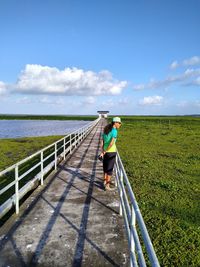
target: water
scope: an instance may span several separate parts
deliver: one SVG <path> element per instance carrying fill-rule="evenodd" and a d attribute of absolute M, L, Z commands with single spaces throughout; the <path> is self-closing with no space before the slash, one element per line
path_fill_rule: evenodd
<path fill-rule="evenodd" d="M 84 126 L 90 122 L 86 121 L 69 121 L 47 120 L 0 120 L 0 138 L 8 138 L 29 137 L 43 136 L 62 135 L 67 135 L 67 133 L 72 132 Z"/>

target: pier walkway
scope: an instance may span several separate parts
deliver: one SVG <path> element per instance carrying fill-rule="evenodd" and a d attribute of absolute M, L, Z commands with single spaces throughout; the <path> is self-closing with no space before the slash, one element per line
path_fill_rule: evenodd
<path fill-rule="evenodd" d="M 119 203 L 118 190 L 113 186 L 113 191 L 105 191 L 102 185 L 103 181 L 102 163 L 96 159 L 99 151 L 100 134 L 106 122 L 102 118 L 97 125 L 83 141 L 73 154 L 64 161 L 58 165 L 56 173 L 55 170 L 45 181 L 44 186 L 39 186 L 25 202 L 21 205 L 19 215 L 13 215 L 0 230 L 0 267 L 26 267 L 31 266 L 46 267 L 91 266 L 95 267 L 112 266 L 129 266 L 128 253 L 128 246 L 123 224 L 123 218 L 119 216 Z"/>

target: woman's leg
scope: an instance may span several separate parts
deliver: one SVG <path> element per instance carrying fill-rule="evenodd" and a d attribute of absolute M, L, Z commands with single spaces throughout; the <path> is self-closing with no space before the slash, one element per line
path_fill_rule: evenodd
<path fill-rule="evenodd" d="M 107 183 L 107 167 L 108 165 L 107 154 L 105 154 L 103 160 L 103 165 L 104 177 L 103 178 L 104 182 L 103 183 L 105 187 Z"/>
<path fill-rule="evenodd" d="M 103 178 L 104 182 L 103 181 L 104 186 L 106 186 L 107 180 L 107 174 L 104 172 Z"/>
<path fill-rule="evenodd" d="M 110 187 L 110 182 L 111 176 L 106 173 L 104 173 L 104 177 L 102 178 L 104 178 L 104 182 L 103 183 L 105 187 Z"/>
<path fill-rule="evenodd" d="M 106 189 L 109 190 L 110 188 L 111 175 L 107 174 L 106 181 Z"/>
<path fill-rule="evenodd" d="M 104 176 L 104 184 L 107 190 L 108 189 L 109 191 L 110 187 L 110 183 L 113 171 L 116 155 L 115 151 L 110 153 L 106 153 L 104 156 L 103 162 Z"/>

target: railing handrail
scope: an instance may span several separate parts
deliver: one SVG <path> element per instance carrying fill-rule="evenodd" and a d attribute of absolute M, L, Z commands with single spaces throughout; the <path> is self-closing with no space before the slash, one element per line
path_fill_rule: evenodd
<path fill-rule="evenodd" d="M 129 246 L 130 258 L 130 266 L 138 266 L 137 261 L 137 257 L 139 262 L 139 266 L 146 266 L 146 262 L 143 254 L 142 249 L 136 227 L 136 221 L 137 223 L 144 242 L 151 266 L 155 267 L 159 267 L 160 265 L 154 249 L 148 232 L 140 210 L 134 194 L 127 175 L 121 159 L 119 153 L 117 152 L 115 172 L 116 181 L 120 197 L 120 215 L 123 215 L 125 223 Z M 135 253 L 135 246 L 137 250 Z"/>
<path fill-rule="evenodd" d="M 41 185 L 43 185 L 43 179 L 44 175 L 50 171 L 54 167 L 55 171 L 57 168 L 57 164 L 60 156 L 65 159 L 67 153 L 71 153 L 77 146 L 88 134 L 93 127 L 99 122 L 100 118 L 97 119 L 78 129 L 68 134 L 55 142 L 45 147 L 22 160 L 16 163 L 11 166 L 0 172 L 0 178 L 7 173 L 14 171 L 14 178 L 11 182 L 6 184 L 0 191 L 0 196 L 12 187 L 15 186 L 15 193 L 10 197 L 4 201 L 0 208 L 0 218 L 6 214 L 12 207 L 14 204 L 15 206 L 16 214 L 20 213 L 19 212 L 19 201 L 27 192 L 31 190 L 33 186 L 33 182 L 37 180 L 41 182 Z M 19 176 L 19 167 L 23 164 L 27 162 L 36 157 L 36 156 L 40 156 L 40 160 L 36 163 L 33 164 L 21 174 Z M 26 184 L 19 188 L 19 181 L 28 175 L 38 167 L 40 167 L 40 171 L 33 175 L 35 176 L 29 180 Z M 44 157 L 44 151 L 45 151 L 53 147 L 54 151 L 49 153 Z M 48 161 L 46 166 L 44 169 L 44 162 L 50 158 L 55 157 L 50 161 Z M 64 142 L 58 147 L 57 143 Z M 66 142 L 67 137 L 70 139 Z M 64 150 L 60 152 L 61 148 Z"/>

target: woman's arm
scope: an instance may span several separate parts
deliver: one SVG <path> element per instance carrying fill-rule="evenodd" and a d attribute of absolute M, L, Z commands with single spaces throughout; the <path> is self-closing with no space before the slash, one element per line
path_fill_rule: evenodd
<path fill-rule="evenodd" d="M 100 147 L 102 154 L 104 152 L 103 148 L 104 146 L 104 142 L 102 138 L 100 141 Z"/>

